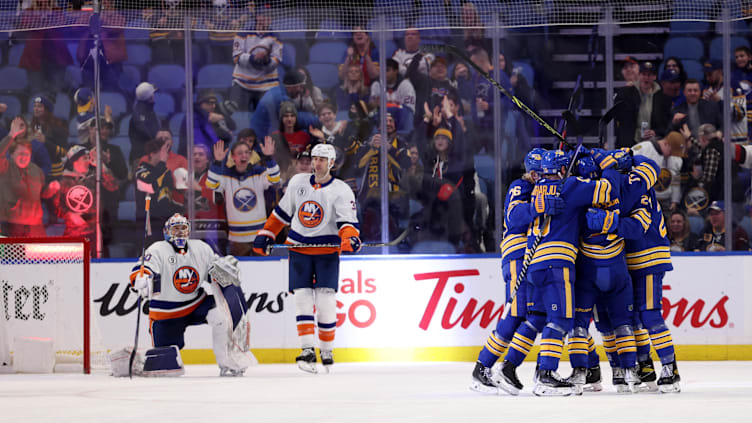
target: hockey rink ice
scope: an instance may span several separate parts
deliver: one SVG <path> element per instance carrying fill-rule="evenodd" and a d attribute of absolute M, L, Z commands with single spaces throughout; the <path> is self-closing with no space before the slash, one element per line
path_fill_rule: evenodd
<path fill-rule="evenodd" d="M 102 373 L 91 374 L 0 375 L 0 422 L 190 422 L 446 422 L 469 423 L 489 420 L 512 421 L 586 422 L 596 420 L 611 422 L 644 422 L 667 418 L 672 422 L 752 422 L 752 362 L 679 362 L 683 391 L 679 394 L 648 393 L 633 395 L 617 395 L 610 384 L 610 368 L 604 363 L 604 392 L 586 393 L 581 397 L 537 398 L 530 392 L 533 363 L 525 362 L 518 372 L 526 388 L 519 397 L 481 395 L 468 389 L 473 363 L 337 363 L 330 374 L 305 374 L 294 365 L 272 364 L 251 367 L 244 378 L 219 378 L 215 365 L 190 365 L 182 378 L 114 378 Z M 568 374 L 570 366 L 563 364 L 561 373 Z"/>

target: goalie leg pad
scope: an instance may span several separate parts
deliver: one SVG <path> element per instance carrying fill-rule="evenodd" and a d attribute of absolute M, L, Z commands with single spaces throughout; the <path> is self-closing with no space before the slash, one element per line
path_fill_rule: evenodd
<path fill-rule="evenodd" d="M 315 301 L 317 313 L 318 328 L 320 347 L 321 351 L 331 351 L 333 348 L 333 343 L 335 335 L 336 321 L 336 292 L 331 288 L 315 288 Z"/>
<path fill-rule="evenodd" d="M 111 365 L 112 377 L 128 377 L 129 375 L 128 367 L 130 360 L 130 355 L 133 348 L 124 348 L 110 353 L 108 357 Z M 142 354 L 138 352 L 136 352 L 133 363 L 132 370 L 132 375 L 140 376 L 144 366 L 144 358 Z"/>
<path fill-rule="evenodd" d="M 300 288 L 293 291 L 295 303 L 297 328 L 300 344 L 303 349 L 315 347 L 314 334 L 315 334 L 314 317 L 314 290 L 311 288 Z"/>
<path fill-rule="evenodd" d="M 146 351 L 142 376 L 151 377 L 175 377 L 184 375 L 185 371 L 178 347 L 175 345 L 164 347 L 157 347 Z M 127 364 L 126 371 L 127 373 Z"/>
<path fill-rule="evenodd" d="M 207 314 L 206 318 L 207 322 L 212 328 L 212 341 L 214 354 L 221 371 L 219 375 L 241 376 L 247 367 L 258 362 L 250 351 L 250 325 L 247 314 L 247 306 L 242 291 L 238 286 L 230 285 L 223 287 L 213 282 L 212 286 L 215 305 Z"/>

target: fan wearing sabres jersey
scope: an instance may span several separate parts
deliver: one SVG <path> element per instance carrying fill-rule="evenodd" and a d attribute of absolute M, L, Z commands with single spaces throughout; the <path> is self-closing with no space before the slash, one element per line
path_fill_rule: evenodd
<path fill-rule="evenodd" d="M 505 205 L 503 240 L 501 244 L 502 258 L 502 271 L 506 287 L 506 299 L 509 300 L 521 266 L 527 241 L 527 233 L 530 224 L 538 214 L 530 201 L 530 195 L 542 172 L 541 165 L 542 157 L 546 150 L 536 147 L 528 153 L 525 159 L 525 175 L 511 184 L 506 196 Z M 498 321 L 495 329 L 488 337 L 485 345 L 479 354 L 472 376 L 470 389 L 484 393 L 498 393 L 498 388 L 491 377 L 490 369 L 506 349 L 519 325 L 525 320 L 527 303 L 524 286 L 513 299 L 511 312 L 505 318 Z M 557 198 L 548 198 L 551 208 L 557 204 Z"/>
<path fill-rule="evenodd" d="M 673 270 L 670 255 L 670 244 L 661 208 L 654 189 L 650 188 L 646 191 L 637 183 L 621 185 L 621 213 L 624 217 L 617 224 L 618 232 L 625 240 L 626 261 L 632 280 L 634 296 L 636 326 L 634 330 L 641 380 L 647 383 L 651 389 L 659 389 L 663 392 L 680 392 L 680 381 L 671 334 L 662 316 L 662 282 L 665 272 Z M 649 354 L 651 341 L 663 366 L 657 383 L 652 361 Z M 645 168 L 648 159 L 635 154 L 633 172 L 648 172 Z M 630 181 L 637 181 L 640 179 L 630 177 Z M 591 213 L 603 214 L 592 209 Z"/>
<path fill-rule="evenodd" d="M 541 347 L 538 360 L 540 366 L 533 392 L 537 395 L 571 395 L 573 387 L 571 383 L 562 379 L 556 372 L 563 349 L 563 340 L 574 324 L 574 300 L 575 262 L 581 226 L 580 220 L 589 206 L 610 202 L 611 184 L 606 180 L 593 181 L 579 177 L 562 178 L 566 174 L 570 159 L 563 151 L 547 151 L 543 156 L 542 165 L 544 176 L 536 185 L 530 198 L 540 216 L 536 217 L 528 234 L 528 250 L 532 250 L 538 236 L 540 238 L 530 261 L 527 278 L 534 288 L 533 302 L 542 304 L 546 314 L 546 325 L 542 332 Z M 564 200 L 565 206 L 559 214 L 545 216 L 546 204 L 551 196 L 556 196 Z"/>
<path fill-rule="evenodd" d="M 252 243 L 258 232 L 266 222 L 266 205 L 264 192 L 267 188 L 280 183 L 280 170 L 273 158 L 275 150 L 275 140 L 267 136 L 261 146 L 261 150 L 267 166 L 250 165 L 249 161 L 253 152 L 251 146 L 243 142 L 238 142 L 233 145 L 230 152 L 234 165 L 229 167 L 225 166 L 224 161 L 227 155 L 227 151 L 222 140 L 217 141 L 213 147 L 214 161 L 209 170 L 206 181 L 206 186 L 216 192 L 222 193 L 226 201 L 226 208 L 229 231 L 228 235 L 230 253 L 238 256 L 248 256 L 252 250 Z"/>
<path fill-rule="evenodd" d="M 215 356 L 222 376 L 242 376 L 246 368 L 255 360 L 250 352 L 248 343 L 249 325 L 246 314 L 247 309 L 245 297 L 240 287 L 239 272 L 236 259 L 232 256 L 218 257 L 208 244 L 200 240 L 190 239 L 190 223 L 183 215 L 175 214 L 167 220 L 163 229 L 165 240 L 154 243 L 145 250 L 143 262 L 134 266 L 131 275 L 131 285 L 141 296 L 150 300 L 149 307 L 150 331 L 154 348 L 147 351 L 143 371 L 146 376 L 183 375 L 183 367 L 178 350 L 185 346 L 184 336 L 186 327 L 208 323 L 212 328 L 212 339 Z"/>
<path fill-rule="evenodd" d="M 286 242 L 290 244 L 339 244 L 341 248 L 301 247 L 289 250 L 289 290 L 294 293 L 298 334 L 303 352 L 295 359 L 301 370 L 316 373 L 315 339 L 315 321 L 318 327 L 321 360 L 326 369 L 333 364 L 332 352 L 336 322 L 336 294 L 339 278 L 339 251 L 358 252 L 361 245 L 358 228 L 356 202 L 352 191 L 348 185 L 331 175 L 330 170 L 334 165 L 336 154 L 332 144 L 318 144 L 311 150 L 313 174 L 298 174 L 292 177 L 285 193 L 254 241 L 254 251 L 267 256 L 274 239 L 286 225 L 291 225 Z M 314 320 L 314 304 L 317 315 Z"/>

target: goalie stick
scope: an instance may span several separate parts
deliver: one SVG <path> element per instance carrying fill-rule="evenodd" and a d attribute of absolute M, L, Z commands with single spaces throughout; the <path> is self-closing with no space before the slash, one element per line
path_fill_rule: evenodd
<path fill-rule="evenodd" d="M 270 251 L 275 248 L 285 249 L 308 248 L 339 248 L 342 244 L 272 244 L 269 249 Z M 363 243 L 360 247 L 389 247 L 397 245 L 405 239 L 410 232 L 410 228 L 407 228 L 395 239 L 387 243 Z"/>
<path fill-rule="evenodd" d="M 517 276 L 515 283 L 510 293 L 509 299 L 504 306 L 504 310 L 501 318 L 505 319 L 507 316 L 521 284 L 525 278 L 528 268 L 543 237 L 542 232 L 539 231 L 534 240 L 531 248 L 526 252 L 521 269 Z M 563 182 L 571 173 L 575 162 L 582 146 L 583 141 L 579 126 L 572 112 L 568 110 L 563 113 L 564 118 L 567 122 L 567 126 L 577 135 L 578 144 L 574 150 L 574 155 L 562 179 Z M 548 226 L 552 217 L 551 215 L 545 215 L 543 226 L 544 228 Z M 561 193 L 557 191 L 556 196 L 558 197 Z"/>
<path fill-rule="evenodd" d="M 475 63 L 463 52 L 455 46 L 451 45 L 438 44 L 436 45 L 428 45 L 422 46 L 423 51 L 430 52 L 444 52 L 454 54 L 474 69 L 485 79 L 509 99 L 521 110 L 531 117 L 543 127 L 556 137 L 560 141 L 573 150 L 577 148 L 571 144 L 564 136 L 518 98 L 510 92 Z"/>
<path fill-rule="evenodd" d="M 147 237 L 151 235 L 150 216 L 150 204 L 151 198 L 150 194 L 146 194 L 145 199 L 145 223 L 144 236 L 142 242 L 142 250 L 139 276 L 143 275 L 145 264 L 145 257 L 146 241 Z M 133 349 L 130 353 L 128 369 L 128 375 L 132 380 L 132 370 L 138 345 L 142 297 L 138 294 L 136 313 L 137 317 Z"/>

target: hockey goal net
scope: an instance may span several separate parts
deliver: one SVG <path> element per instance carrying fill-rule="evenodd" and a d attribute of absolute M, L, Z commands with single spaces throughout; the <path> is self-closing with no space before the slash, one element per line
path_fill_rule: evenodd
<path fill-rule="evenodd" d="M 55 371 L 81 370 L 85 373 L 95 370 L 109 368 L 106 350 L 103 346 L 90 294 L 90 248 L 88 240 L 81 238 L 0 238 L 0 325 L 5 325 L 4 329 L 6 346 L 13 353 L 14 340 L 21 338 L 31 338 L 51 340 L 55 350 Z"/>

